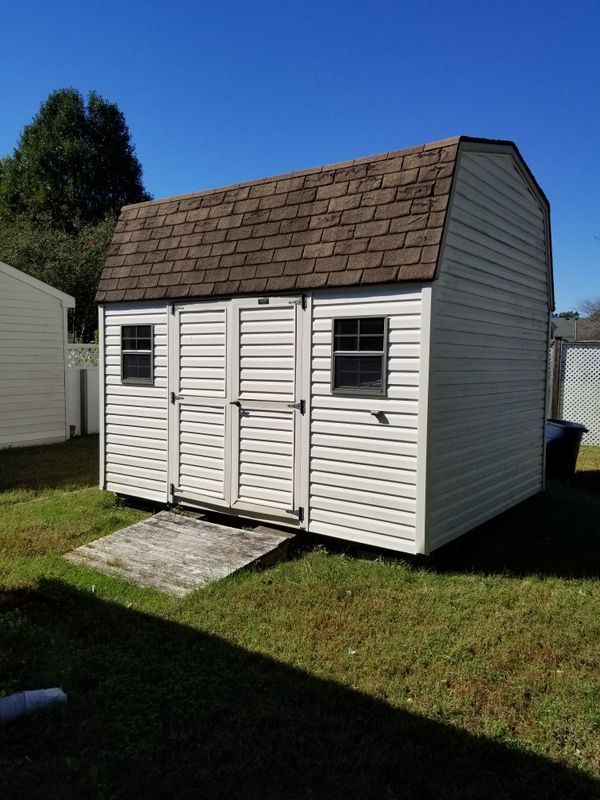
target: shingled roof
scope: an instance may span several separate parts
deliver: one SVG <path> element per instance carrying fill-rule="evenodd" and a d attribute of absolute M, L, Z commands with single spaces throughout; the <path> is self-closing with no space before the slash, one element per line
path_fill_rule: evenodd
<path fill-rule="evenodd" d="M 434 278 L 460 137 L 411 148 L 178 197 L 123 207 L 98 289 L 97 302 L 107 302 L 290 291 L 329 286 L 351 286 L 400 281 L 426 281 Z"/>

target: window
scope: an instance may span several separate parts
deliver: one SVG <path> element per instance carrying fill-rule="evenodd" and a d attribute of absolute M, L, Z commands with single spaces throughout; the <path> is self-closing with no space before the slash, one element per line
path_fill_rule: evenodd
<path fill-rule="evenodd" d="M 333 365 L 332 388 L 333 392 L 357 395 L 372 395 L 385 396 L 387 391 L 386 380 L 387 319 L 383 317 L 366 317 L 354 319 L 334 319 L 333 336 Z"/>
<path fill-rule="evenodd" d="M 126 325 L 121 327 L 122 363 L 122 382 L 126 383 L 153 384 L 153 325 Z"/>

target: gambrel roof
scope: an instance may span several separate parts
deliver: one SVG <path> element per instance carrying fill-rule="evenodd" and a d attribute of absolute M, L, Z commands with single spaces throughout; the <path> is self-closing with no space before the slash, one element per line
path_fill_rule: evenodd
<path fill-rule="evenodd" d="M 460 141 L 496 142 L 457 137 L 411 148 L 168 199 L 123 207 L 98 289 L 97 302 L 294 291 L 329 286 L 349 286 L 406 281 L 428 281 L 434 279 Z"/>

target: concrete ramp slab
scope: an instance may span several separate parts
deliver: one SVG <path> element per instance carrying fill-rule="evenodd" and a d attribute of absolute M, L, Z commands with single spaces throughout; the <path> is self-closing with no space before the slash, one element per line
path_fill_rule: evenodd
<path fill-rule="evenodd" d="M 284 555 L 294 538 L 294 534 L 262 526 L 249 530 L 243 530 L 167 511 L 163 511 L 150 518 L 70 551 L 63 557 L 68 561 L 95 569 L 106 574 L 117 575 L 135 584 L 154 588 L 169 594 L 182 597 L 195 590 L 258 562 L 272 563 Z"/>

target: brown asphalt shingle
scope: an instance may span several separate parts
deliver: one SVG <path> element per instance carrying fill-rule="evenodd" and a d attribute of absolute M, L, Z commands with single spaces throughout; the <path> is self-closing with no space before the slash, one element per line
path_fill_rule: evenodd
<path fill-rule="evenodd" d="M 290 291 L 329 286 L 350 286 L 401 281 L 426 281 L 434 278 L 460 136 L 426 145 L 169 199 L 123 207 L 96 295 L 97 302 Z"/>

